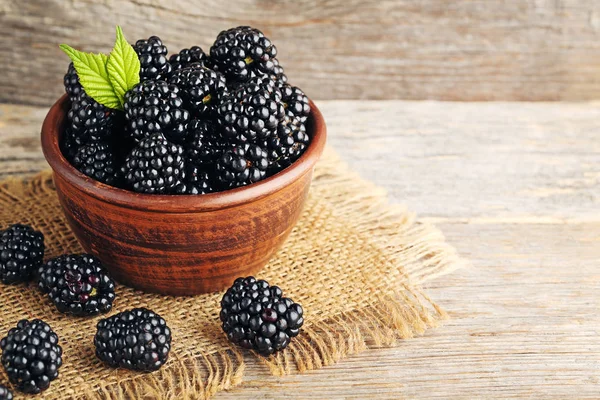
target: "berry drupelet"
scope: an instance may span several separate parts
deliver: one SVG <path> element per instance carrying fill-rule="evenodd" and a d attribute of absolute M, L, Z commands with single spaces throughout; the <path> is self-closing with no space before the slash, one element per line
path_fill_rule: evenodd
<path fill-rule="evenodd" d="M 216 168 L 219 181 L 223 188 L 235 188 L 257 182 L 265 178 L 267 169 L 269 165 L 268 153 L 258 145 L 245 144 L 247 145 L 238 145 L 226 150 L 216 163 Z"/>
<path fill-rule="evenodd" d="M 232 342 L 248 349 L 252 349 L 265 357 L 284 349 L 289 345 L 291 338 L 297 336 L 304 322 L 302 307 L 288 298 L 282 297 L 282 290 L 276 286 L 270 286 L 265 280 L 257 280 L 253 277 L 237 278 L 232 287 L 228 289 L 221 301 L 221 310 L 220 317 L 223 329 Z"/>
<path fill-rule="evenodd" d="M 112 308 L 112 304 L 115 298 L 115 285 L 105 269 L 98 259 L 91 255 L 85 254 L 77 255 L 63 255 L 49 261 L 38 269 L 38 285 L 42 292 L 47 293 L 50 299 L 60 312 L 80 316 L 90 316 L 109 312 Z"/>
<path fill-rule="evenodd" d="M 11 391 L 6 387 L 0 384 L 0 400 L 13 400 L 13 395 Z"/>
<path fill-rule="evenodd" d="M 128 124 L 127 128 L 130 136 L 135 140 L 139 141 L 156 133 L 162 133 L 168 139 L 178 143 L 184 142 L 187 132 L 187 124 L 190 118 L 189 111 L 183 108 L 183 101 L 179 95 L 179 87 L 162 81 L 143 81 L 125 94 L 125 101 L 124 105 L 125 115 Z"/>
<path fill-rule="evenodd" d="M 19 390 L 28 394 L 37 394 L 47 389 L 52 381 L 57 378 L 62 364 L 62 349 L 58 343 L 58 337 L 48 324 L 38 319 L 30 321 L 26 320 L 19 321 L 16 328 L 10 329 L 7 336 L 0 341 L 0 347 L 2 351 L 2 363 L 11 382 Z"/>
<path fill-rule="evenodd" d="M 68 118 L 70 123 L 70 127 L 74 135 L 85 141 L 106 139 L 110 136 L 115 118 L 117 112 L 102 105 L 82 92 L 78 97 L 73 100 L 68 114 Z"/>
<path fill-rule="evenodd" d="M 94 341 L 96 349 L 96 356 L 111 367 L 121 367 L 133 370 L 144 371 L 156 371 L 167 361 L 171 346 L 171 332 L 164 319 L 157 314 L 145 308 L 138 308 L 123 312 L 106 319 L 102 319 L 97 325 L 97 331 Z"/>
<path fill-rule="evenodd" d="M 208 57 L 200 46 L 193 46 L 189 48 L 182 49 L 179 53 L 171 55 L 169 59 L 169 63 L 170 63 L 174 72 L 181 69 L 185 68 L 194 63 L 197 63 L 203 66 L 208 66 Z"/>
<path fill-rule="evenodd" d="M 43 234 L 27 225 L 15 224 L 0 233 L 0 280 L 5 284 L 11 284 L 30 281 L 35 271 L 42 262 L 45 249 Z"/>
<path fill-rule="evenodd" d="M 114 185 L 117 179 L 117 170 L 114 151 L 112 147 L 108 142 L 100 141 L 95 141 L 80 147 L 75 153 L 72 159 L 73 165 L 80 171 L 86 175 L 100 182 L 110 185 Z"/>
<path fill-rule="evenodd" d="M 141 64 L 140 75 L 140 81 L 151 80 L 167 80 L 172 71 L 172 67 L 167 58 L 168 49 L 162 42 L 160 38 L 156 36 L 149 37 L 151 38 L 138 40 L 133 47 L 137 54 Z"/>
<path fill-rule="evenodd" d="M 185 177 L 185 170 L 183 154 L 183 147 L 170 142 L 160 133 L 156 133 L 151 136 L 140 141 L 127 157 L 122 168 L 125 184 L 135 191 L 145 193 L 163 194 L 172 192 L 178 185 L 182 183 Z"/>
<path fill-rule="evenodd" d="M 218 111 L 218 116 L 217 120 L 225 139 L 239 143 L 254 142 L 274 136 L 278 126 L 285 114 L 281 92 L 266 80 L 253 82 L 241 86 L 232 92 L 224 96 Z"/>
<path fill-rule="evenodd" d="M 188 67 L 175 72 L 171 77 L 169 82 L 177 86 L 180 90 L 180 94 L 184 101 L 186 109 L 190 111 L 195 117 L 210 117 L 214 115 L 223 95 L 227 90 L 225 78 L 221 73 L 206 68 Z"/>
<path fill-rule="evenodd" d="M 249 79 L 253 73 L 274 74 L 276 70 L 279 71 L 274 61 L 277 54 L 277 49 L 272 43 L 260 30 L 252 28 L 248 26 L 241 26 L 221 32 L 217 37 L 216 40 L 210 50 L 211 61 L 217 69 L 226 75 L 229 80 L 236 81 L 245 81 Z"/>
<path fill-rule="evenodd" d="M 78 75 L 72 62 L 68 66 L 67 72 L 64 77 L 64 84 L 65 90 L 70 100 L 73 101 L 82 93 L 84 92 L 83 88 L 80 83 Z"/>

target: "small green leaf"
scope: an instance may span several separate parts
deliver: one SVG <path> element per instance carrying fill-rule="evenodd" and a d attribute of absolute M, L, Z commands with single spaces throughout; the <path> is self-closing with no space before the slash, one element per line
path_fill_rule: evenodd
<path fill-rule="evenodd" d="M 114 47 L 109 55 L 107 67 L 109 78 L 115 93 L 119 99 L 121 106 L 123 105 L 125 93 L 134 87 L 140 81 L 139 74 L 141 66 L 137 55 L 134 49 L 126 40 L 123 34 L 121 27 L 117 25 L 116 30 L 116 39 Z"/>
<path fill-rule="evenodd" d="M 91 97 L 99 103 L 109 108 L 122 109 L 122 105 L 111 84 L 107 68 L 108 57 L 103 54 L 99 54 L 87 53 L 76 50 L 65 44 L 58 46 L 70 57 L 78 74 L 80 82 L 87 95 Z"/>

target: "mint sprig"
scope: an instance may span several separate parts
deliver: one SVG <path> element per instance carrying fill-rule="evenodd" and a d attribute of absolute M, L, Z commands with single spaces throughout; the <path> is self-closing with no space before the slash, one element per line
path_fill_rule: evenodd
<path fill-rule="evenodd" d="M 140 62 L 136 53 L 132 46 L 126 41 L 121 28 L 117 25 L 115 43 L 110 55 L 87 53 L 79 51 L 65 44 L 59 46 L 71 59 L 79 77 L 80 82 L 86 94 L 99 103 L 109 108 L 123 110 L 124 99 L 125 93 L 134 87 L 139 81 Z"/>

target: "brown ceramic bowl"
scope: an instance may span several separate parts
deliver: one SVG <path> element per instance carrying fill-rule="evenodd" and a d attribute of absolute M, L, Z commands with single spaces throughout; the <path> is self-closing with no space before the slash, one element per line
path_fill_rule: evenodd
<path fill-rule="evenodd" d="M 213 194 L 192 196 L 139 194 L 100 183 L 79 172 L 62 155 L 59 146 L 68 107 L 67 97 L 63 96 L 51 108 L 43 124 L 41 135 L 43 152 L 52 169 L 57 193 L 67 221 L 84 249 L 100 258 L 118 282 L 146 291 L 175 295 L 190 295 L 220 290 L 230 285 L 237 277 L 255 274 L 265 265 L 287 238 L 299 217 L 308 192 L 314 167 L 324 148 L 326 137 L 326 127 L 322 115 L 312 102 L 307 129 L 312 138 L 311 144 L 298 161 L 283 171 L 265 180 L 246 187 Z"/>

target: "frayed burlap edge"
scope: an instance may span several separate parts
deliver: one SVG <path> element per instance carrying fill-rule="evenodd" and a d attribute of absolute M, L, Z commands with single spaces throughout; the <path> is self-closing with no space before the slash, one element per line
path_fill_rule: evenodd
<path fill-rule="evenodd" d="M 352 217 L 347 221 L 356 231 L 374 244 L 399 270 L 406 279 L 394 293 L 372 299 L 368 306 L 321 320 L 308 321 L 301 333 L 284 352 L 266 359 L 258 357 L 275 376 L 317 369 L 373 347 L 394 346 L 400 340 L 424 333 L 426 329 L 437 326 L 447 315 L 417 285 L 467 265 L 466 261 L 460 258 L 453 247 L 447 244 L 442 233 L 432 225 L 420 222 L 402 206 L 389 204 L 385 190 L 361 178 L 342 162 L 332 149 L 328 148 L 315 170 L 313 185 L 321 199 L 331 203 L 333 212 L 340 218 Z M 242 382 L 245 366 L 243 356 L 239 350 L 232 348 L 211 354 L 203 354 L 195 358 L 178 358 L 175 354 L 167 367 L 155 373 L 135 376 L 115 384 L 105 385 L 101 383 L 85 393 L 64 393 L 64 397 L 92 400 L 123 400 L 133 398 L 168 399 L 206 399 L 219 391 L 233 388 Z M 50 171 L 45 171 L 26 181 L 14 178 L 0 183 L 0 204 L 8 206 L 28 191 L 45 191 L 52 188 Z M 415 260 L 408 265 L 402 260 Z"/>

